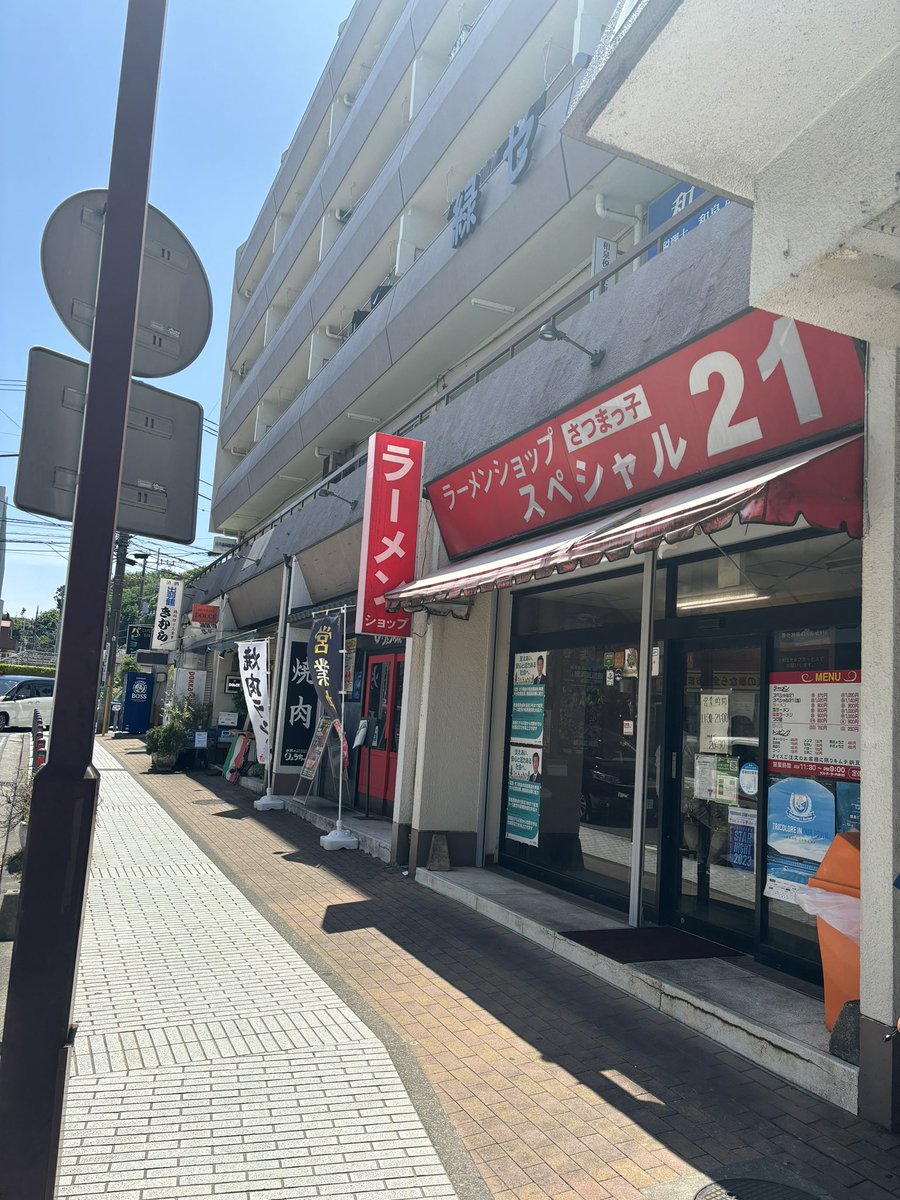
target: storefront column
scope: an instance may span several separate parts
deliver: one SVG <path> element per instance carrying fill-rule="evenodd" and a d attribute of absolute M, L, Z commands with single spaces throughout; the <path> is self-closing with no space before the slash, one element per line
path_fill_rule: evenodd
<path fill-rule="evenodd" d="M 870 346 L 866 428 L 866 505 L 863 544 L 861 746 L 861 1001 L 859 1111 L 862 1116 L 892 1130 L 900 1130 L 900 1036 L 886 1043 L 885 1032 L 900 1016 L 900 891 L 892 884 L 900 872 L 900 570 L 900 396 L 897 349 Z"/>
<path fill-rule="evenodd" d="M 416 613 L 413 618 L 412 628 L 413 636 L 407 639 L 402 701 L 391 842 L 391 863 L 406 866 L 410 860 L 410 840 L 412 827 L 418 750 L 418 728 L 420 717 L 426 649 L 427 617 L 425 613 Z"/>
<path fill-rule="evenodd" d="M 634 928 L 641 924 L 642 883 L 645 846 L 647 771 L 649 732 L 650 695 L 652 684 L 653 617 L 657 559 L 654 551 L 645 555 L 644 561 L 639 662 L 639 687 L 637 701 L 637 730 L 635 763 L 629 905 L 629 925 Z"/>
<path fill-rule="evenodd" d="M 479 815 L 484 782 L 485 725 L 489 718 L 490 680 L 494 655 L 491 639 L 495 628 L 490 597 L 477 597 L 467 621 L 447 616 L 431 616 L 425 640 L 422 690 L 419 718 L 413 813 L 410 846 L 410 868 L 426 866 L 434 833 L 446 833 L 451 866 L 475 866 Z"/>

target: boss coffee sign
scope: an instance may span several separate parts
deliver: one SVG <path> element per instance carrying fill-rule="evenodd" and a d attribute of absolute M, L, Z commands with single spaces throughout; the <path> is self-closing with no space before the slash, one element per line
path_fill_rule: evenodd
<path fill-rule="evenodd" d="M 722 474 L 729 465 L 765 457 L 782 448 L 860 425 L 863 418 L 863 374 L 853 339 L 756 310 L 578 404 L 558 416 L 429 484 L 428 491 L 448 553 L 453 557 L 609 507 L 618 507 L 651 492 L 671 491 L 706 473 Z"/>

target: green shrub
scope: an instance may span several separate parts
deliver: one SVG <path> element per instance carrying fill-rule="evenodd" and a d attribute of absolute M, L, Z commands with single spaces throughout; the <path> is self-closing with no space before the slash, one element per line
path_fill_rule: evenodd
<path fill-rule="evenodd" d="M 151 728 L 147 733 L 145 739 L 147 750 L 153 755 L 159 755 L 164 757 L 177 756 L 186 746 L 186 731 L 183 725 L 174 722 Z"/>
<path fill-rule="evenodd" d="M 45 666 L 31 665 L 19 663 L 0 663 L 0 675 L 52 676 L 56 676 L 56 666 Z"/>
<path fill-rule="evenodd" d="M 196 696 L 189 696 L 179 697 L 169 696 L 163 706 L 163 719 L 166 724 L 172 723 L 179 724 L 185 731 L 208 730 L 211 713 L 210 705 L 205 703 Z"/>

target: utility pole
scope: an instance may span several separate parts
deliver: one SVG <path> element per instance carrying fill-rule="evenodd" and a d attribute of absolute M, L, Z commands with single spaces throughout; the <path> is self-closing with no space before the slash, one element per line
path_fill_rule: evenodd
<path fill-rule="evenodd" d="M 147 561 L 151 554 L 146 551 L 137 551 L 133 553 L 133 559 L 141 561 L 141 572 L 138 605 L 138 620 L 144 615 L 144 598 L 145 578 Z"/>
<path fill-rule="evenodd" d="M 128 559 L 128 548 L 131 536 L 119 530 L 116 538 L 115 561 L 110 600 L 108 627 L 108 653 L 105 674 L 103 710 L 98 719 L 97 732 L 102 735 L 108 730 L 112 690 L 115 677 L 122 595 L 126 565 L 135 561 Z"/>
<path fill-rule="evenodd" d="M 136 328 L 157 94 L 167 0 L 129 0 L 103 232 L 59 663 L 55 691 L 54 732 L 47 763 L 35 777 L 29 825 L 28 851 L 23 875 L 0 1058 L 0 1199 L 5 1200 L 50 1200 L 54 1194 L 69 1064 L 76 1031 L 72 1024 L 76 974 L 99 787 L 99 773 L 91 766 L 99 664 L 103 646 L 105 609 L 118 506 Z"/>

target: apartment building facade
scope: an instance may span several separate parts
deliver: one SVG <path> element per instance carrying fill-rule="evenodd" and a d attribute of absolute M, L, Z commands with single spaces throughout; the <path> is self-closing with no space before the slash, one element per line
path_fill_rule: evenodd
<path fill-rule="evenodd" d="M 762 964 L 814 983 L 822 977 L 815 919 L 795 901 L 838 836 L 857 838 L 867 801 L 859 751 L 866 350 L 858 336 L 751 305 L 752 209 L 685 176 L 676 162 L 661 169 L 590 142 L 570 117 L 590 79 L 589 58 L 622 11 L 607 0 L 479 0 L 458 4 L 357 0 L 247 241 L 237 253 L 212 512 L 213 527 L 239 544 L 194 582 L 194 597 L 220 605 L 224 622 L 214 634 L 186 630 L 179 661 L 209 671 L 214 711 L 227 705 L 238 640 L 270 637 L 275 668 L 275 791 L 294 792 L 305 744 L 288 680 L 317 613 L 356 609 L 368 434 L 380 430 L 425 442 L 425 485 L 415 580 L 389 597 L 389 607 L 414 613 L 411 638 L 370 631 L 352 639 L 344 681 L 348 740 L 364 716 L 370 731 L 352 759 L 350 804 L 392 820 L 394 861 L 424 868 L 439 834 L 454 866 L 500 866 L 522 878 L 620 910 L 624 918 L 708 936 Z M 832 1100 L 856 1108 L 857 1072 L 820 1050 L 808 1060 Z M 810 705 L 840 710 L 828 747 L 810 729 Z M 787 1061 L 793 1041 L 785 1034 L 771 1062 Z M 326 765 L 316 786 L 334 790 Z"/>

